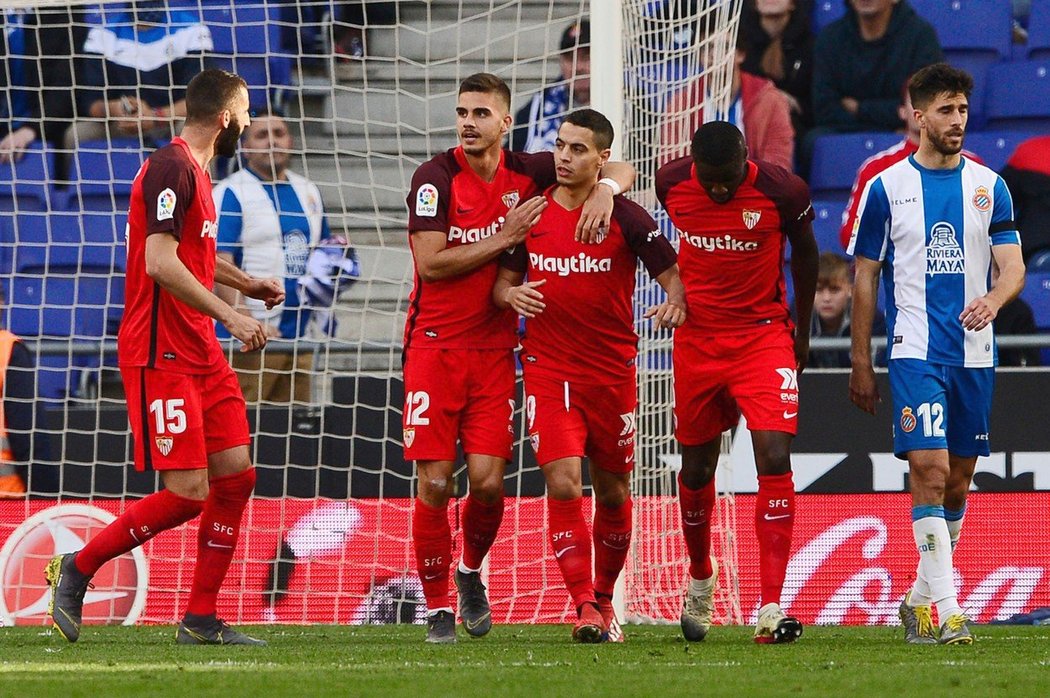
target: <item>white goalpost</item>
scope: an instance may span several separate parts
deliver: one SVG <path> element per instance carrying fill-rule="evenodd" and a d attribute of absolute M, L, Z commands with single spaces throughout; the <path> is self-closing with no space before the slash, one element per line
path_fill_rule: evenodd
<path fill-rule="evenodd" d="M 566 27 L 585 18 L 591 22 L 591 106 L 608 115 L 616 127 L 615 156 L 633 163 L 640 175 L 629 196 L 652 212 L 677 247 L 676 232 L 659 210 L 651 184 L 662 155 L 682 145 L 659 142 L 669 97 L 702 75 L 710 104 L 727 105 L 740 0 L 470 0 L 367 2 L 362 16 L 339 15 L 338 2 L 260 0 L 168 0 L 167 21 L 203 27 L 210 39 L 200 44 L 206 62 L 241 72 L 252 87 L 253 108 L 269 106 L 283 112 L 295 139 L 290 168 L 317 184 L 329 226 L 352 242 L 361 263 L 360 279 L 333 306 L 336 334 L 274 343 L 275 349 L 313 355 L 309 403 L 265 402 L 248 405 L 260 485 L 246 515 L 242 544 L 220 598 L 220 614 L 232 622 L 339 623 L 415 622 L 422 618 L 422 600 L 409 538 L 414 469 L 401 458 L 401 339 L 413 271 L 407 241 L 405 199 L 415 167 L 455 143 L 454 109 L 459 81 L 478 71 L 492 72 L 508 82 L 515 112 L 539 89 L 559 80 L 559 40 Z M 50 555 L 89 536 L 128 499 L 154 490 L 156 476 L 130 472 L 126 415 L 115 359 L 115 332 L 123 306 L 123 230 L 128 189 L 142 159 L 167 138 L 138 132 L 78 144 L 74 150 L 37 140 L 15 166 L 0 164 L 0 278 L 5 300 L 4 324 L 36 351 L 40 367 L 34 374 L 41 409 L 29 432 L 45 434 L 50 453 L 34 450 L 25 495 L 0 499 L 0 545 L 6 541 L 0 621 L 41 624 L 42 568 Z M 622 584 L 622 611 L 631 622 L 676 621 L 688 570 L 675 493 L 678 462 L 671 412 L 670 335 L 653 332 L 640 314 L 659 298 L 659 288 L 639 271 L 636 308 L 640 345 L 634 548 Z M 569 603 L 544 535 L 543 480 L 524 441 L 519 441 L 506 479 L 507 512 L 487 569 L 496 622 L 562 622 L 570 616 Z M 194 555 L 197 532 L 192 524 L 148 543 L 149 590 L 143 601 L 132 564 L 114 565 L 85 613 L 90 622 L 123 622 L 128 617 L 121 590 L 134 589 L 137 619 L 166 622 L 176 618 L 191 582 L 183 560 Z M 723 571 L 716 599 L 716 622 L 741 623 L 732 492 L 720 493 L 713 548 Z M 121 23 L 126 2 L 103 2 L 97 11 L 75 4 L 69 39 Z M 47 517 L 55 503 L 85 504 L 102 511 L 101 516 Z M 68 11 L 69 2 L 6 2 L 0 9 L 33 8 L 39 16 Z M 66 57 L 75 76 L 101 55 L 79 44 Z M 364 57 L 346 54 L 347 37 L 362 36 Z M 37 74 L 39 95 L 61 89 Z M 216 183 L 237 165 L 220 162 Z M 71 122 L 89 118 L 77 112 L 53 117 Z M 22 530 L 27 520 L 44 521 L 37 532 Z M 7 60 L 7 85 L 18 80 Z"/>

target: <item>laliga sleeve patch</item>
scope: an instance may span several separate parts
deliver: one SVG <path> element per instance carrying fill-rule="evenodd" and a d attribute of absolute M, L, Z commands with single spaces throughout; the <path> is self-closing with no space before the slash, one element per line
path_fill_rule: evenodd
<path fill-rule="evenodd" d="M 177 199 L 174 191 L 170 188 L 166 188 L 158 195 L 157 202 L 157 220 L 159 221 L 172 219 L 174 214 Z"/>
<path fill-rule="evenodd" d="M 420 186 L 417 192 L 415 212 L 417 216 L 436 216 L 438 204 L 438 190 L 433 184 L 427 183 Z"/>

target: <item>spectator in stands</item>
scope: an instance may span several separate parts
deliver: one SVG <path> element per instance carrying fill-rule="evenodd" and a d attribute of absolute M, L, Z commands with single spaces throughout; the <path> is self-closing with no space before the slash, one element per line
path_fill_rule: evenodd
<path fill-rule="evenodd" d="M 798 138 L 812 125 L 812 104 L 811 100 L 814 38 L 811 28 L 811 0 L 748 0 L 742 7 L 739 30 L 745 49 L 745 58 L 741 67 L 743 71 L 770 79 L 785 94 L 791 109 L 792 122 Z"/>
<path fill-rule="evenodd" d="M 78 119 L 65 135 L 65 147 L 73 151 L 82 142 L 118 137 L 138 137 L 144 140 L 172 138 L 186 113 L 185 90 L 190 80 L 203 69 L 203 53 L 212 49 L 211 34 L 195 12 L 176 9 L 167 10 L 165 1 L 136 1 L 129 9 L 113 13 L 104 11 L 102 22 L 90 29 L 83 49 L 84 55 L 82 88 L 78 101 Z"/>
<path fill-rule="evenodd" d="M 0 153 L 0 162 L 19 161 L 27 147 L 40 140 L 59 146 L 73 115 L 72 87 L 74 83 L 74 46 L 80 47 L 86 34 L 81 11 L 72 11 L 68 7 L 36 10 L 9 10 L 0 15 L 0 52 L 6 69 L 0 72 Z"/>
<path fill-rule="evenodd" d="M 56 466 L 43 464 L 50 460 L 49 437 L 45 431 L 46 419 L 43 403 L 36 399 L 36 358 L 15 334 L 0 327 L 0 393 L 3 397 L 0 407 L 0 499 L 19 498 L 25 496 L 28 483 L 33 494 L 53 494 L 58 492 L 58 475 Z M 0 294 L 0 306 L 4 300 Z M 31 476 L 29 465 L 33 466 Z"/>
<path fill-rule="evenodd" d="M 794 167 L 794 136 L 788 100 L 771 80 L 745 72 L 740 68 L 746 56 L 742 40 L 738 34 L 732 71 L 731 100 L 728 112 L 705 116 L 705 106 L 710 96 L 707 92 L 703 76 L 699 76 L 669 99 L 668 111 L 661 128 L 658 162 L 662 164 L 688 154 L 694 132 L 704 121 L 719 120 L 731 122 L 744 133 L 749 158 L 775 164 L 790 170 Z M 715 48 L 702 30 L 697 35 L 702 52 L 709 55 Z"/>
<path fill-rule="evenodd" d="M 367 54 L 367 41 L 366 28 L 381 25 L 391 25 L 397 23 L 397 2 L 380 2 L 373 0 L 366 2 L 362 0 L 357 2 L 342 2 L 336 4 L 336 14 L 333 32 L 333 53 L 338 57 L 353 59 L 364 59 Z"/>
<path fill-rule="evenodd" d="M 840 243 L 845 251 L 848 246 L 855 222 L 860 198 L 868 182 L 889 166 L 906 158 L 918 150 L 920 135 L 920 126 L 913 109 L 906 81 L 901 93 L 902 98 L 897 112 L 904 125 L 904 137 L 902 141 L 870 157 L 860 166 L 843 215 L 840 231 Z M 984 164 L 979 156 L 965 149 L 962 154 L 969 159 Z"/>
<path fill-rule="evenodd" d="M 286 302 L 267 311 L 263 303 L 249 299 L 239 300 L 235 290 L 219 285 L 215 290 L 224 301 L 263 322 L 269 338 L 297 339 L 308 335 L 311 306 L 304 304 L 299 284 L 315 289 L 314 281 L 329 281 L 333 272 L 355 279 L 359 274 L 356 255 L 343 238 L 333 238 L 323 211 L 321 195 L 316 185 L 288 168 L 295 143 L 286 121 L 276 113 L 257 114 L 245 131 L 242 151 L 247 165 L 218 184 L 213 193 L 218 213 L 218 255 L 250 273 L 285 279 Z M 247 402 L 286 402 L 309 403 L 310 387 L 313 354 L 291 345 L 291 351 L 281 352 L 277 343 L 258 353 L 234 352 L 232 362 Z M 320 250 L 323 269 L 317 269 L 310 255 L 320 243 L 338 250 L 331 262 L 325 249 Z M 331 305 L 338 290 L 325 299 Z"/>
<path fill-rule="evenodd" d="M 834 338 L 850 338 L 850 309 L 853 286 L 850 264 L 847 259 L 833 252 L 821 253 L 819 260 L 817 285 L 810 331 L 811 338 L 825 337 Z M 812 349 L 808 363 L 808 368 L 851 368 L 850 349 L 834 350 L 820 350 Z M 872 332 L 874 336 L 885 336 L 885 322 L 881 313 L 876 310 Z M 876 363 L 882 365 L 883 352 L 879 352 Z"/>
<path fill-rule="evenodd" d="M 901 86 L 919 68 L 944 60 L 935 29 L 917 14 L 905 0 L 850 0 L 845 16 L 823 28 L 815 41 L 812 96 L 815 126 L 807 135 L 800 153 L 800 168 L 807 172 L 813 140 L 821 135 L 833 132 L 876 131 L 893 131 L 902 127 L 898 106 Z"/>
<path fill-rule="evenodd" d="M 590 106 L 590 28 L 588 19 L 570 24 L 561 35 L 559 57 L 560 79 L 534 95 L 515 115 L 511 138 L 511 150 L 533 153 L 553 150 L 559 128 L 567 114 L 574 109 Z"/>
<path fill-rule="evenodd" d="M 1009 189 L 1013 198 L 1016 221 L 1022 235 L 1022 247 L 1026 263 L 1037 252 L 1050 249 L 1050 136 L 1036 136 L 1022 142 L 1010 157 L 1001 174 Z"/>
<path fill-rule="evenodd" d="M 1019 297 L 1001 308 L 993 322 L 993 328 L 996 336 L 1013 335 L 1026 335 L 1039 334 L 1032 308 L 1023 299 Z M 1000 343 L 998 347 L 999 366 L 1037 367 L 1042 365 L 1040 347 L 1014 348 L 1003 348 Z"/>

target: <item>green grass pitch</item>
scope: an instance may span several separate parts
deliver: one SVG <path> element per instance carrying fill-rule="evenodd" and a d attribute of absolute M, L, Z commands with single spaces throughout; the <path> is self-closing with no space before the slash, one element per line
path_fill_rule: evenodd
<path fill-rule="evenodd" d="M 777 696 L 951 696 L 955 695 L 1040 696 L 1050 695 L 1050 626 L 976 626 L 977 643 L 970 647 L 907 646 L 898 627 L 807 627 L 801 641 L 791 645 L 754 645 L 749 627 L 714 627 L 704 643 L 686 644 L 676 626 L 626 626 L 628 641 L 621 645 L 573 645 L 568 626 L 496 626 L 485 639 L 469 639 L 461 630 L 457 645 L 425 646 L 421 626 L 271 626 L 246 629 L 271 643 L 267 648 L 176 646 L 173 626 L 85 627 L 80 641 L 73 646 L 42 628 L 0 628 L 0 696 L 42 697 L 197 696 L 355 696 L 408 695 L 420 698 L 451 696 Z"/>

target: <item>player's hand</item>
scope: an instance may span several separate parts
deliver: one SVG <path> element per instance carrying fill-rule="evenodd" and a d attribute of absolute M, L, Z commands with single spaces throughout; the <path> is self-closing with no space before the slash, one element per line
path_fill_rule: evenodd
<path fill-rule="evenodd" d="M 959 315 L 959 319 L 966 330 L 975 331 L 980 331 L 992 323 L 1001 307 L 996 300 L 983 296 L 972 301 Z"/>
<path fill-rule="evenodd" d="M 794 339 L 794 351 L 796 363 L 796 374 L 800 376 L 808 365 L 808 357 L 810 349 L 810 338 L 807 333 L 799 332 L 796 328 L 796 333 Z"/>
<path fill-rule="evenodd" d="M 541 313 L 545 310 L 544 296 L 537 288 L 546 283 L 545 279 L 537 281 L 529 282 L 508 288 L 504 299 L 518 314 L 526 318 L 532 318 Z"/>
<path fill-rule="evenodd" d="M 537 195 L 524 202 L 520 202 L 508 210 L 501 232 L 508 249 L 523 242 L 529 230 L 536 224 L 547 205 L 547 201 L 545 197 Z"/>
<path fill-rule="evenodd" d="M 246 296 L 264 302 L 267 309 L 271 309 L 285 301 L 285 291 L 282 283 L 278 279 L 272 278 L 264 279 L 252 278 L 245 289 L 241 292 Z"/>
<path fill-rule="evenodd" d="M 267 344 L 267 332 L 264 324 L 249 315 L 233 312 L 231 318 L 227 319 L 224 324 L 232 336 L 242 342 L 241 352 L 249 352 L 261 349 Z"/>
<path fill-rule="evenodd" d="M 587 199 L 584 203 L 579 221 L 574 236 L 576 241 L 588 244 L 599 242 L 608 229 L 612 216 L 614 197 L 610 188 L 603 184 L 596 184 L 592 189 Z"/>
<path fill-rule="evenodd" d="M 674 328 L 679 327 L 685 322 L 686 316 L 686 310 L 684 306 L 668 301 L 664 302 L 647 310 L 644 315 L 645 318 L 652 318 L 655 328 Z"/>
<path fill-rule="evenodd" d="M 881 401 L 876 382 L 873 368 L 869 365 L 861 367 L 855 366 L 851 370 L 849 382 L 849 396 L 851 401 L 862 410 L 872 415 L 876 414 L 876 405 Z"/>

